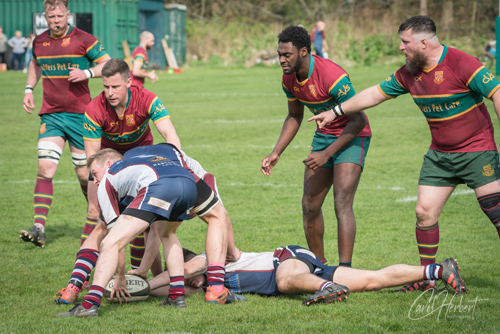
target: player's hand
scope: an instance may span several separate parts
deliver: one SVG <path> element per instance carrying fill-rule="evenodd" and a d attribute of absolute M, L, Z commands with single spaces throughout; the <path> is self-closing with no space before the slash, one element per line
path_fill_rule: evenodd
<path fill-rule="evenodd" d="M 198 288 L 202 287 L 205 283 L 205 275 L 197 275 L 197 276 L 190 278 L 186 280 L 185 281 L 186 284 L 194 288 Z"/>
<path fill-rule="evenodd" d="M 316 121 L 317 126 L 321 129 L 328 125 L 334 120 L 335 120 L 336 116 L 331 110 L 328 110 L 312 117 L 307 120 L 308 122 L 312 121 Z"/>
<path fill-rule="evenodd" d="M 30 114 L 32 114 L 32 112 L 34 109 L 35 108 L 34 101 L 33 93 L 26 93 L 23 100 L 23 107 L 26 112 Z"/>
<path fill-rule="evenodd" d="M 115 283 L 111 292 L 110 297 L 110 301 L 113 301 L 115 295 L 121 305 L 122 301 L 122 298 L 124 302 L 125 302 L 129 301 L 128 300 L 126 296 L 131 297 L 130 293 L 126 290 L 126 278 L 119 275 L 117 275 L 113 278 L 115 278 Z"/>
<path fill-rule="evenodd" d="M 323 152 L 325 151 L 319 151 L 317 152 L 311 153 L 303 162 L 307 167 L 316 171 L 320 167 L 326 164 L 328 160 L 330 157 Z"/>
<path fill-rule="evenodd" d="M 133 269 L 129 271 L 126 273 L 136 275 L 141 277 L 147 280 L 148 276 L 147 272 L 142 272 L 138 269 Z"/>
<path fill-rule="evenodd" d="M 276 153 L 272 153 L 270 154 L 262 160 L 261 170 L 264 175 L 269 175 L 271 174 L 271 170 L 277 163 L 279 159 L 279 155 L 275 154 Z"/>
<path fill-rule="evenodd" d="M 157 80 L 158 82 L 158 78 L 155 72 L 155 70 L 151 70 L 153 71 L 149 72 L 149 77 L 152 83 L 156 82 Z"/>
<path fill-rule="evenodd" d="M 87 77 L 84 71 L 77 68 L 71 67 L 69 67 L 70 72 L 69 74 L 68 81 L 73 83 L 83 81 L 87 79 Z"/>

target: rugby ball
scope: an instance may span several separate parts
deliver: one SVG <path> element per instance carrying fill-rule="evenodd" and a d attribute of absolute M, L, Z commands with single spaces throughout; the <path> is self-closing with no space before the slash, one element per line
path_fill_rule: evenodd
<path fill-rule="evenodd" d="M 150 292 L 150 288 L 149 284 L 147 280 L 139 276 L 131 274 L 126 274 L 125 277 L 127 282 L 126 287 L 127 291 L 130 293 L 131 297 L 127 297 L 128 302 L 141 301 L 145 301 L 148 297 Z M 110 302 L 110 297 L 115 281 L 113 277 L 105 287 L 104 296 Z M 112 302 L 119 302 L 115 295 Z"/>

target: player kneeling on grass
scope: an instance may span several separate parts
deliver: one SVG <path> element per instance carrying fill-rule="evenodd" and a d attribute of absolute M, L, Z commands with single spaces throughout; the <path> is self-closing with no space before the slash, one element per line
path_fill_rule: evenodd
<path fill-rule="evenodd" d="M 77 305 L 69 311 L 57 314 L 57 318 L 70 316 L 83 317 L 97 316 L 104 288 L 117 269 L 117 274 L 111 297 L 116 296 L 121 301 L 127 295 L 125 277 L 124 247 L 140 233 L 147 229 L 152 222 L 161 220 L 160 231 L 164 241 L 163 248 L 170 276 L 171 284 L 167 301 L 171 305 L 178 307 L 186 307 L 185 299 L 183 257 L 182 248 L 175 232 L 183 220 L 190 219 L 190 211 L 194 206 L 197 199 L 197 191 L 195 178 L 183 165 L 173 151 L 168 150 L 162 155 L 130 155 L 124 160 L 121 154 L 111 149 L 104 149 L 88 158 L 88 166 L 98 186 L 98 200 L 104 222 L 112 228 L 102 242 L 101 255 L 96 267 L 93 283 L 82 304 Z M 120 214 L 119 207 L 121 203 L 127 203 L 127 208 Z"/>
<path fill-rule="evenodd" d="M 224 261 L 234 261 L 238 259 L 240 252 L 235 246 L 233 230 L 226 210 L 218 196 L 218 192 L 215 177 L 204 170 L 200 164 L 172 145 L 163 143 L 157 145 L 137 147 L 124 154 L 125 160 L 134 156 L 166 156 L 170 159 L 174 159 L 194 176 L 196 183 L 198 196 L 194 207 L 191 211 L 191 217 L 198 215 L 207 225 L 206 250 L 209 263 L 207 274 L 209 288 L 208 288 L 205 299 L 210 303 L 223 304 L 240 301 L 245 298 L 230 293 L 223 285 L 224 267 Z M 56 295 L 56 304 L 74 304 L 79 294 L 83 287 L 85 279 L 89 276 L 99 256 L 99 246 L 108 233 L 105 224 L 100 222 L 84 243 L 78 253 L 73 271 L 67 287 L 60 290 Z M 139 268 L 128 272 L 147 278 L 147 274 L 158 251 L 160 239 L 157 235 L 157 223 L 153 223 L 148 234 L 145 254 Z"/>
<path fill-rule="evenodd" d="M 459 294 L 467 291 L 464 282 L 459 273 L 459 268 L 457 262 L 451 258 L 445 259 L 441 263 L 424 266 L 414 266 L 403 264 L 394 265 L 378 270 L 363 270 L 340 266 L 329 266 L 324 264 L 310 250 L 297 246 L 278 247 L 274 252 L 252 253 L 243 252 L 239 260 L 227 265 L 224 284 L 231 291 L 241 293 L 255 293 L 265 295 L 271 295 L 299 293 L 308 293 L 313 294 L 303 301 L 303 305 L 307 306 L 319 303 L 325 304 L 346 299 L 350 292 L 373 291 L 410 283 L 424 279 L 431 279 L 442 280 L 450 292 Z M 184 269 L 187 285 L 199 288 L 205 283 L 203 273 L 206 269 L 207 262 L 203 253 L 185 263 Z M 161 296 L 168 294 L 169 274 L 165 272 L 149 281 L 152 295 Z M 199 289 L 195 292 L 203 291 Z"/>

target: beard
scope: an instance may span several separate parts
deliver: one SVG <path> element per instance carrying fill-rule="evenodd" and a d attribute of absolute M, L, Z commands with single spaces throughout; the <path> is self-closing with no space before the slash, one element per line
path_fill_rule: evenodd
<path fill-rule="evenodd" d="M 406 61 L 406 67 L 409 72 L 413 74 L 415 74 L 423 69 L 427 61 L 427 60 L 423 53 L 417 52 L 412 57 L 408 57 Z"/>

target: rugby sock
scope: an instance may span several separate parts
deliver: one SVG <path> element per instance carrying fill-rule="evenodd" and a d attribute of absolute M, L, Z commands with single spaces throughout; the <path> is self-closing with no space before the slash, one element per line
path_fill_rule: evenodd
<path fill-rule="evenodd" d="M 145 246 L 144 235 L 145 234 L 141 233 L 135 239 L 130 242 L 130 255 L 131 265 L 132 269 L 136 269 L 140 266 L 145 250 Z"/>
<path fill-rule="evenodd" d="M 340 261 L 339 264 L 339 266 L 350 267 L 352 267 L 352 262 L 350 261 L 346 262 Z"/>
<path fill-rule="evenodd" d="M 443 270 L 442 266 L 440 266 L 434 263 L 435 264 L 430 264 L 424 267 L 424 279 L 427 280 L 434 280 L 441 279 Z"/>
<path fill-rule="evenodd" d="M 82 305 L 85 309 L 90 309 L 94 304 L 98 307 L 100 306 L 102 297 L 105 289 L 103 287 L 96 285 L 92 285 L 89 292 L 84 298 Z"/>
<path fill-rule="evenodd" d="M 70 278 L 69 283 L 71 283 L 82 289 L 84 283 L 87 278 L 90 274 L 96 263 L 97 259 L 99 255 L 99 251 L 91 249 L 81 249 L 77 254 L 74 269 Z"/>
<path fill-rule="evenodd" d="M 325 258 L 319 260 L 325 265 L 327 265 L 328 260 Z"/>
<path fill-rule="evenodd" d="M 85 185 L 80 184 L 81 189 L 84 196 L 88 203 L 88 198 L 87 191 L 88 187 L 89 186 Z"/>
<path fill-rule="evenodd" d="M 90 234 L 94 229 L 97 223 L 97 220 L 92 220 L 88 218 L 86 219 L 86 223 L 81 236 L 81 245 L 83 245 L 83 244 Z"/>
<path fill-rule="evenodd" d="M 480 197 L 478 199 L 479 204 L 481 208 L 490 220 L 496 229 L 500 238 L 500 193 L 493 193 L 488 195 Z"/>
<path fill-rule="evenodd" d="M 212 262 L 208 264 L 207 273 L 207 285 L 212 288 L 213 291 L 217 293 L 223 293 L 224 289 L 225 264 L 223 263 Z"/>
<path fill-rule="evenodd" d="M 320 287 L 319 291 L 323 291 L 324 290 L 328 287 L 334 285 L 335 283 L 330 281 L 326 281 L 322 283 Z"/>
<path fill-rule="evenodd" d="M 36 184 L 34 191 L 34 225 L 44 232 L 44 228 L 49 210 L 53 199 L 53 184 L 51 178 L 45 178 L 41 176 L 37 176 Z"/>
<path fill-rule="evenodd" d="M 439 243 L 439 226 L 437 222 L 436 224 L 430 227 L 426 228 L 420 228 L 416 225 L 416 237 L 420 258 L 421 265 L 425 266 L 431 264 L 435 263 L 436 254 L 438 249 Z"/>
<path fill-rule="evenodd" d="M 500 238 L 500 221 L 499 221 L 495 223 L 494 224 L 494 225 L 497 230 L 497 232 Z"/>
<path fill-rule="evenodd" d="M 182 276 L 171 276 L 170 279 L 170 285 L 169 294 L 172 300 L 176 300 L 178 297 L 183 296 L 185 295 L 184 278 L 183 274 Z"/>

